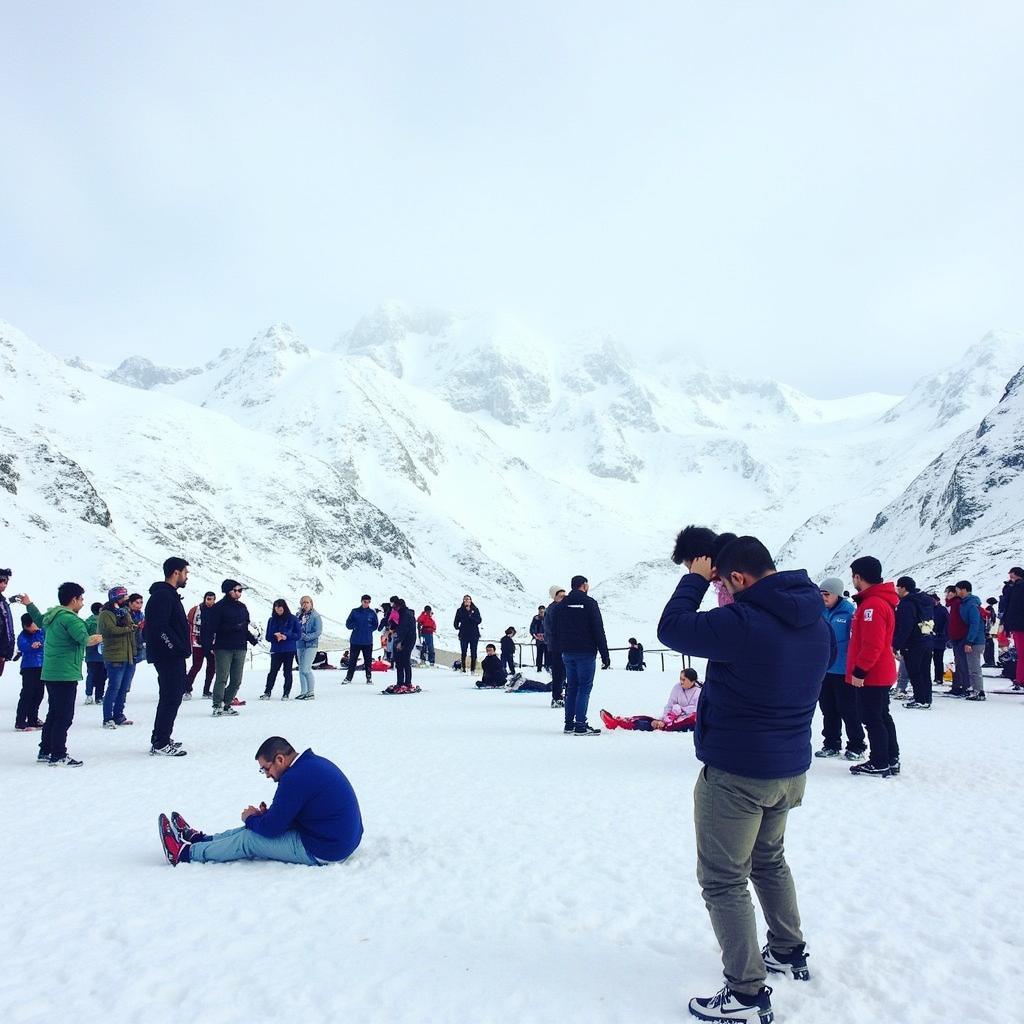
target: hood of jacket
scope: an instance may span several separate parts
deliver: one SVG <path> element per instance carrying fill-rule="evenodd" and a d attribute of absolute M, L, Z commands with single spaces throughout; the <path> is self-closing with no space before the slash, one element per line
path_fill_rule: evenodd
<path fill-rule="evenodd" d="M 879 599 L 895 610 L 899 603 L 899 596 L 892 581 L 888 581 L 873 585 L 854 595 L 853 599 L 858 606 L 866 600 L 871 599 Z"/>
<path fill-rule="evenodd" d="M 819 589 L 810 579 L 805 570 L 791 570 L 774 573 L 761 579 L 751 586 L 735 595 L 735 602 L 751 604 L 765 611 L 787 626 L 794 628 L 808 627 L 821 619 L 823 603 Z"/>
<path fill-rule="evenodd" d="M 928 619 L 932 619 L 935 605 L 930 596 L 919 590 L 915 590 L 902 599 L 901 602 L 909 602 L 916 614 L 917 621 Z"/>
<path fill-rule="evenodd" d="M 63 616 L 69 616 L 73 618 L 78 618 L 80 617 L 66 607 L 58 605 L 47 610 L 42 616 L 44 629 L 49 629 L 59 619 Z"/>

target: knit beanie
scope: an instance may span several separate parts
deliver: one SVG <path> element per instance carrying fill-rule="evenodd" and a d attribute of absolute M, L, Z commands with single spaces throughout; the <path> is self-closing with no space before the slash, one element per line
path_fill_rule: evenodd
<path fill-rule="evenodd" d="M 835 577 L 831 577 L 822 581 L 818 589 L 824 593 L 828 593 L 841 598 L 844 592 L 844 585 L 841 579 Z"/>
<path fill-rule="evenodd" d="M 120 601 L 128 596 L 128 590 L 122 586 L 118 586 L 111 588 L 108 592 L 108 602 L 115 603 Z"/>
<path fill-rule="evenodd" d="M 556 585 L 552 585 L 549 589 L 549 596 L 552 601 L 555 599 L 556 595 L 559 591 L 562 591 L 566 588 Z"/>

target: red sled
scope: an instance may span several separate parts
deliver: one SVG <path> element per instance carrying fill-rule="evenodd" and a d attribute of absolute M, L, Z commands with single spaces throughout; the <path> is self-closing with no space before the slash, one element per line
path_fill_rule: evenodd
<path fill-rule="evenodd" d="M 382 660 L 376 660 L 372 662 L 371 669 L 374 672 L 383 672 L 390 671 L 392 667 L 390 664 Z"/>

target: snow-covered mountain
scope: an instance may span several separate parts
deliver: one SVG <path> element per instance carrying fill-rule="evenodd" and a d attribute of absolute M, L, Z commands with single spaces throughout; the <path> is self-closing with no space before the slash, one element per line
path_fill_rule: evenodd
<path fill-rule="evenodd" d="M 823 402 L 781 383 L 711 372 L 683 354 L 655 365 L 641 365 L 625 347 L 603 334 L 551 339 L 509 316 L 466 316 L 389 304 L 368 315 L 331 345 L 312 347 L 285 324 L 274 324 L 246 346 L 226 349 L 201 368 L 173 369 L 133 357 L 112 372 L 61 362 L 6 325 L 0 326 L 0 485 L 11 494 L 1 513 L 9 562 L 35 566 L 51 582 L 73 574 L 96 586 L 144 577 L 171 551 L 184 551 L 204 589 L 227 575 L 252 581 L 258 601 L 310 591 L 330 617 L 341 620 L 359 592 L 401 592 L 441 610 L 441 622 L 467 590 L 485 609 L 485 631 L 498 635 L 508 623 L 522 627 L 551 584 L 583 571 L 590 577 L 615 631 L 650 632 L 676 569 L 666 560 L 676 530 L 688 521 L 760 534 L 777 551 L 780 564 L 818 569 L 983 414 L 1024 359 L 1024 335 L 988 334 L 953 369 L 927 378 L 905 398 L 876 393 Z"/>

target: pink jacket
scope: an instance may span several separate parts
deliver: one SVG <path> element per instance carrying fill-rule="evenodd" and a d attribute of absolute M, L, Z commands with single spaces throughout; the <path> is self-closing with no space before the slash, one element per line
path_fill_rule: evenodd
<path fill-rule="evenodd" d="M 712 581 L 712 585 L 716 592 L 719 607 L 724 607 L 734 603 L 734 599 L 727 589 L 722 581 L 717 579 Z"/>
<path fill-rule="evenodd" d="M 669 726 L 679 720 L 684 719 L 696 713 L 701 692 L 701 688 L 695 685 L 687 689 L 677 682 L 673 688 L 670 694 L 661 719 Z"/>

